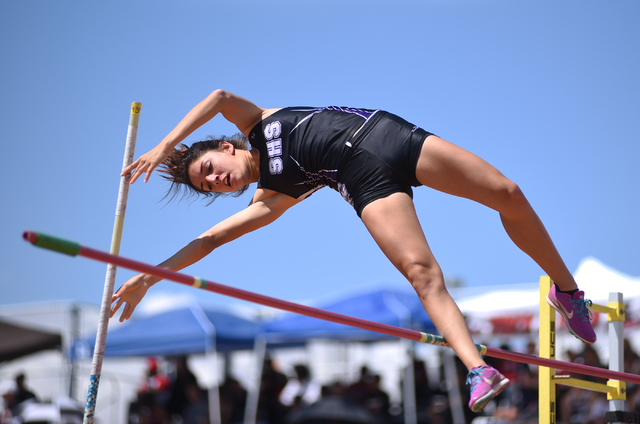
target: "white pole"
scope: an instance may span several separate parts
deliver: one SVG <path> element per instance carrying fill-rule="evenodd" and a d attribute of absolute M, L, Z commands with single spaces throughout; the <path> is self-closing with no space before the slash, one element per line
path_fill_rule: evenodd
<path fill-rule="evenodd" d="M 195 301 L 190 307 L 194 316 L 201 326 L 205 333 L 205 356 L 207 365 L 209 369 L 208 373 L 213 379 L 212 385 L 208 392 L 209 420 L 209 424 L 221 424 L 221 414 L 219 392 L 218 372 L 217 371 L 218 361 L 216 341 L 216 330 L 214 325 L 206 315 L 201 306 Z"/>
<path fill-rule="evenodd" d="M 262 335 L 258 335 L 254 342 L 253 356 L 254 362 L 254 376 L 253 385 L 249 389 L 245 409 L 244 424 L 256 424 L 262 377 L 267 344 L 266 337 Z"/>
<path fill-rule="evenodd" d="M 415 386 L 414 352 L 413 345 L 413 341 L 404 339 L 400 339 L 400 342 L 407 360 L 407 364 L 403 371 L 403 389 L 404 423 L 407 424 L 417 424 L 417 410 Z M 411 328 L 409 325 L 407 328 Z"/>
<path fill-rule="evenodd" d="M 452 417 L 454 424 L 466 424 L 460 389 L 458 372 L 454 357 L 454 353 L 450 350 L 447 350 L 443 352 L 444 354 L 444 367 L 445 377 L 448 383 L 447 388 L 450 402 L 450 406 Z"/>
<path fill-rule="evenodd" d="M 88 424 L 93 424 L 99 383 L 100 379 L 105 346 L 112 295 L 113 295 L 116 272 L 116 266 L 108 263 L 104 288 L 93 359 L 88 394 L 83 423 Z M 115 255 L 119 254 L 122 233 L 129 186 L 128 182 L 130 175 L 121 177 L 116 210 L 110 253 Z M 123 165 L 123 169 L 132 163 L 134 154 L 141 103 L 132 101 Z"/>
<path fill-rule="evenodd" d="M 608 322 L 609 350 L 609 370 L 618 371 L 624 372 L 624 334 L 623 336 L 624 325 L 623 321 L 612 320 Z M 625 401 L 619 399 L 609 400 L 610 411 L 625 411 Z M 609 302 L 623 304 L 623 293 L 612 293 L 609 294 Z"/>

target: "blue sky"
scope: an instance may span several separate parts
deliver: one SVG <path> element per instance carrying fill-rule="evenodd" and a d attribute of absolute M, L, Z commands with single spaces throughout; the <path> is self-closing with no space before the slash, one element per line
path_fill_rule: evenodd
<path fill-rule="evenodd" d="M 106 265 L 81 258 L 72 258 L 34 248 L 20 239 L 23 229 L 42 231 L 103 250 L 109 250 L 131 101 L 142 101 L 136 157 L 154 147 L 196 103 L 217 87 L 232 91 L 264 107 L 335 105 L 386 109 L 479 155 L 517 182 L 534 205 L 572 272 L 584 257 L 592 256 L 627 275 L 640 276 L 640 193 L 640 139 L 637 120 L 640 107 L 640 3 L 633 1 L 409 1 L 228 1 L 44 2 L 0 2 L 0 50 L 2 54 L 0 101 L 4 159 L 0 237 L 0 304 L 61 300 L 101 303 Z M 214 281 L 288 300 L 310 299 L 382 283 L 408 288 L 402 277 L 383 256 L 349 205 L 335 192 L 324 188 L 268 226 L 220 249 L 184 272 Z M 506 285 L 535 282 L 543 272 L 506 237 L 495 211 L 421 187 L 415 191 L 415 203 L 428 240 L 447 277 L 462 280 L 467 286 Z M 130 190 L 120 254 L 157 264 L 211 226 L 247 205 L 251 195 L 217 200 L 210 208 L 199 202 L 161 203 L 167 184 L 155 174 L 149 183 L 136 182 Z M 233 133 L 235 129 L 219 116 L 187 139 L 188 143 L 212 135 Z M 193 289 L 164 281 L 151 290 L 156 293 L 195 293 Z M 204 302 L 236 302 L 214 294 L 197 292 Z M 119 270 L 116 288 L 134 273 Z"/>

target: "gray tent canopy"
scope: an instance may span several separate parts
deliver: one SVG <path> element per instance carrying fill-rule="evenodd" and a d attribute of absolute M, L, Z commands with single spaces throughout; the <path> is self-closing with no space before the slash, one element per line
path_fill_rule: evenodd
<path fill-rule="evenodd" d="M 20 326 L 0 318 L 0 362 L 8 361 L 40 351 L 59 348 L 63 345 L 61 335 L 49 333 L 31 328 Z"/>

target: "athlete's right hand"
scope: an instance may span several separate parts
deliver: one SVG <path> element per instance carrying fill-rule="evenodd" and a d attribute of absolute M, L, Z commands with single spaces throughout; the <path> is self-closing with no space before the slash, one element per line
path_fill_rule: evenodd
<path fill-rule="evenodd" d="M 110 318 L 112 318 L 124 302 L 125 305 L 119 320 L 121 322 L 130 318 L 133 312 L 153 283 L 151 280 L 153 278 L 146 274 L 140 274 L 132 278 L 122 285 L 112 297 L 112 303 L 117 302 L 111 307 L 110 314 Z"/>
<path fill-rule="evenodd" d="M 133 184 L 141 175 L 146 173 L 144 180 L 145 184 L 148 181 L 154 169 L 164 161 L 170 153 L 170 149 L 166 149 L 163 143 L 161 143 L 148 152 L 144 154 L 131 164 L 122 170 L 121 176 L 124 176 L 133 170 L 130 178 L 129 183 Z"/>

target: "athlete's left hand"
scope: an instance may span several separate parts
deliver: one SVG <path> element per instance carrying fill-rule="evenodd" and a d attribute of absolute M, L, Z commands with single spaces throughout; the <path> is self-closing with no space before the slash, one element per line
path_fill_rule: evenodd
<path fill-rule="evenodd" d="M 112 297 L 112 303 L 117 302 L 111 307 L 110 314 L 110 319 L 114 316 L 124 302 L 125 305 L 119 320 L 121 322 L 130 318 L 133 312 L 153 283 L 149 280 L 153 277 L 145 274 L 141 274 L 132 278 L 122 285 Z"/>
<path fill-rule="evenodd" d="M 154 169 L 166 159 L 170 152 L 165 146 L 161 143 L 148 152 L 139 157 L 138 159 L 128 166 L 122 171 L 121 176 L 124 176 L 130 172 L 133 171 L 128 183 L 133 184 L 142 174 L 146 174 L 144 180 L 145 184 L 148 181 Z"/>

